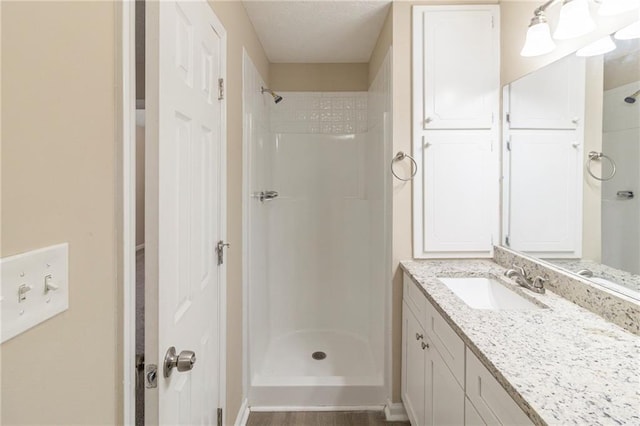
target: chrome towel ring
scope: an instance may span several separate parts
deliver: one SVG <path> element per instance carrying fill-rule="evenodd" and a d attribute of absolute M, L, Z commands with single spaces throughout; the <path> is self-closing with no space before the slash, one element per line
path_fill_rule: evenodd
<path fill-rule="evenodd" d="M 418 166 L 416 161 L 411 156 L 407 154 L 400 150 L 394 157 L 391 162 L 390 169 L 391 167 L 391 172 L 398 180 L 405 181 L 411 181 L 416 175 L 418 170 Z M 411 161 L 412 175 L 408 178 L 402 178 L 397 175 L 394 170 L 393 166 L 395 162 L 405 160 L 403 159 L 407 158 Z"/>
<path fill-rule="evenodd" d="M 606 181 L 611 180 L 615 176 L 616 172 L 616 164 L 613 159 L 606 155 L 601 152 L 592 151 L 588 153 L 587 170 L 590 176 L 599 181 Z M 591 169 L 592 161 L 596 160 L 599 161 L 603 158 L 607 159 L 610 163 L 612 167 L 612 170 L 609 176 L 605 177 L 599 177 L 594 174 Z"/>

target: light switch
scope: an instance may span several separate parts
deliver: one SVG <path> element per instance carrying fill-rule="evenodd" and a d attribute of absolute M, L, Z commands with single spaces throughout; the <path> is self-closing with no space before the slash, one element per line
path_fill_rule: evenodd
<path fill-rule="evenodd" d="M 0 335 L 2 343 L 20 334 L 42 322 L 68 309 L 69 300 L 68 281 L 68 244 L 64 243 L 1 259 L 0 311 L 1 325 Z"/>

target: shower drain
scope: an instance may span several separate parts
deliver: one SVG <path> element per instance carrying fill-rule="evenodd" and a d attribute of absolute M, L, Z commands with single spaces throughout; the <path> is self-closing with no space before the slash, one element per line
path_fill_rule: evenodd
<path fill-rule="evenodd" d="M 312 354 L 312 358 L 315 360 L 322 360 L 326 358 L 326 353 L 321 351 L 317 351 Z"/>

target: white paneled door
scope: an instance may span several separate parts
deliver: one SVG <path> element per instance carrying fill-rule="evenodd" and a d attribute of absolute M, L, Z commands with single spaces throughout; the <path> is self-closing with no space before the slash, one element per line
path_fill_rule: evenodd
<path fill-rule="evenodd" d="M 206 1 L 147 2 L 147 71 L 146 75 L 147 139 L 146 307 L 146 340 L 147 370 L 152 363 L 157 365 L 157 388 L 147 379 L 146 424 L 188 425 L 216 423 L 217 409 L 222 406 L 221 389 L 222 320 L 224 301 L 224 264 L 219 264 L 216 248 L 219 241 L 224 241 L 225 169 L 224 103 L 219 86 L 225 67 L 224 31 Z M 177 366 L 167 361 L 167 354 L 172 347 L 176 350 Z"/>

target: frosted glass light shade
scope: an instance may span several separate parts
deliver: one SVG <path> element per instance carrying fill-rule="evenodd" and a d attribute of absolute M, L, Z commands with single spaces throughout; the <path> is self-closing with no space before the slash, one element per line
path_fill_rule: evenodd
<path fill-rule="evenodd" d="M 524 57 L 530 57 L 539 56 L 550 52 L 554 50 L 556 46 L 552 39 L 549 24 L 545 21 L 541 21 L 530 25 L 527 31 L 525 43 L 520 55 Z"/>
<path fill-rule="evenodd" d="M 560 40 L 575 38 L 587 34 L 595 29 L 595 24 L 590 15 L 589 9 L 588 0 L 564 0 L 560 13 L 558 24 L 554 34 L 554 38 Z"/>
<path fill-rule="evenodd" d="M 602 38 L 578 50 L 576 53 L 577 56 L 587 57 L 601 55 L 613 50 L 617 47 L 609 35 Z"/>
<path fill-rule="evenodd" d="M 640 0 L 603 0 L 601 5 L 598 10 L 598 14 L 604 16 L 611 16 L 630 11 L 634 9 L 640 8 Z"/>
<path fill-rule="evenodd" d="M 633 39 L 640 38 L 640 20 L 628 26 L 623 28 L 615 33 L 614 38 L 621 40 L 628 40 Z"/>

